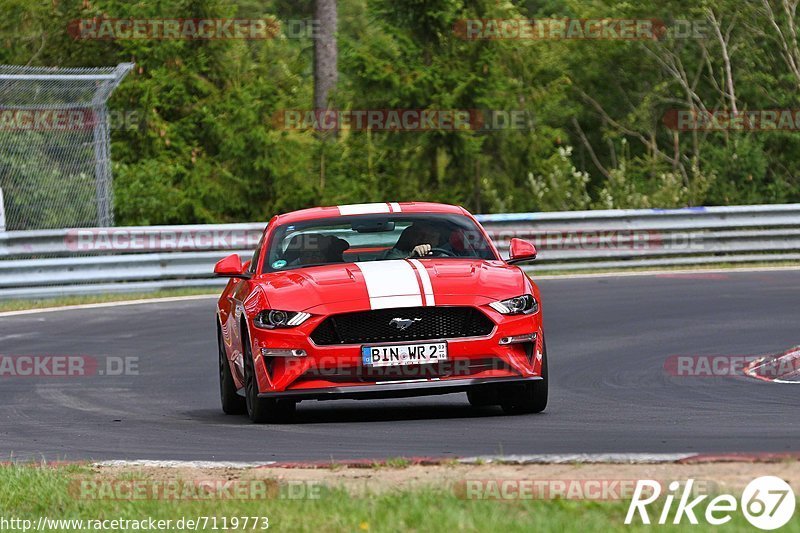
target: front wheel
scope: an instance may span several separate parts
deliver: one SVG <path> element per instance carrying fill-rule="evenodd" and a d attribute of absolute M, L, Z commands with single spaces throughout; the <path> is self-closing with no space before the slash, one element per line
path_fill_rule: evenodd
<path fill-rule="evenodd" d="M 541 412 L 546 408 L 548 400 L 548 370 L 546 344 L 543 339 L 542 361 L 541 380 L 534 381 L 529 383 L 508 385 L 499 390 L 500 398 L 500 404 L 504 412 L 508 414 L 518 414 L 537 413 Z"/>
<path fill-rule="evenodd" d="M 255 423 L 282 422 L 289 422 L 295 413 L 296 401 L 258 397 L 258 387 L 255 373 L 254 362 L 248 340 L 245 336 L 244 340 L 244 370 L 245 390 L 246 410 L 251 421 Z"/>
<path fill-rule="evenodd" d="M 218 350 L 219 370 L 220 392 L 221 401 L 223 412 L 230 415 L 238 414 L 242 414 L 246 412 L 246 399 L 238 394 L 227 357 L 221 333 L 218 325 Z"/>

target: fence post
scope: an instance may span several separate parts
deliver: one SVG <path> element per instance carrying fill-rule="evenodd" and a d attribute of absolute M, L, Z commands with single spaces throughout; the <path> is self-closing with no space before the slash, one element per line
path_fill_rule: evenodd
<path fill-rule="evenodd" d="M 1 187 L 0 189 L 0 232 L 4 232 L 6 227 L 6 222 L 4 205 L 3 192 Z"/>
<path fill-rule="evenodd" d="M 12 230 L 54 229 L 61 227 L 113 226 L 113 196 L 110 145 L 110 129 L 107 102 L 111 94 L 133 67 L 134 63 L 122 63 L 114 67 L 80 68 L 59 68 L 0 65 L 0 90 L 2 107 L 19 121 L 21 116 L 32 117 L 30 131 L 21 132 L 14 128 L 0 128 L 0 151 L 4 156 L 4 171 L 0 176 L 0 183 L 8 189 L 11 201 L 7 215 L 7 226 Z M 94 173 L 94 184 L 87 178 Z M 51 116 L 60 118 L 43 120 Z"/>

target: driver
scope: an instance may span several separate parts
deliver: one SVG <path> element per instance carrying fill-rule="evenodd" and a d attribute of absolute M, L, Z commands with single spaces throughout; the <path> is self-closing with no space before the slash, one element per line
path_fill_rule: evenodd
<path fill-rule="evenodd" d="M 449 245 L 441 228 L 437 225 L 425 222 L 415 222 L 404 230 L 394 247 L 388 250 L 384 255 L 383 259 L 398 259 L 418 257 L 424 257 L 431 254 L 433 249 L 437 248 L 442 249 L 446 249 Z"/>

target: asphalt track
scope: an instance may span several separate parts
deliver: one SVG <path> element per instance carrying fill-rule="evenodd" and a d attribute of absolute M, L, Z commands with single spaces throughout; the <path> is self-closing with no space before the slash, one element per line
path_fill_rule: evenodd
<path fill-rule="evenodd" d="M 371 401 L 302 402 L 295 423 L 286 425 L 252 425 L 245 417 L 225 416 L 219 409 L 212 299 L 50 312 L 0 318 L 0 355 L 87 355 L 102 361 L 107 357 L 138 357 L 138 375 L 75 377 L 0 377 L 0 460 L 161 459 L 261 461 L 332 460 L 410 456 L 449 457 L 500 454 L 639 452 L 665 453 L 776 452 L 800 450 L 800 387 L 741 378 L 676 377 L 663 370 L 670 355 L 748 355 L 778 352 L 800 343 L 800 270 L 541 280 L 551 375 L 550 407 L 541 415 L 503 416 L 498 408 L 472 409 L 463 393 L 435 397 Z"/>

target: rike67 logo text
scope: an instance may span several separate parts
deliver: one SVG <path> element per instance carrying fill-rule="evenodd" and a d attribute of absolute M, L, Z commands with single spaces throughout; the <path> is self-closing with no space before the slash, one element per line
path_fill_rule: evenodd
<path fill-rule="evenodd" d="M 700 495 L 690 500 L 695 494 L 693 490 L 694 480 L 690 479 L 684 484 L 681 492 L 681 483 L 674 481 L 670 483 L 660 513 L 651 508 L 654 522 L 661 525 L 669 523 L 680 524 L 687 521 L 691 524 L 699 524 L 698 516 L 708 524 L 717 526 L 730 522 L 735 513 L 742 512 L 750 524 L 762 530 L 775 530 L 789 522 L 795 512 L 795 495 L 789 484 L 776 476 L 764 476 L 755 479 L 746 486 L 739 500 L 729 494 L 718 495 L 708 501 L 708 494 Z M 625 520 L 625 524 L 632 524 L 636 516 L 644 524 L 651 524 L 651 517 L 647 507 L 658 501 L 662 494 L 662 488 L 659 482 L 651 480 L 638 480 Z"/>

